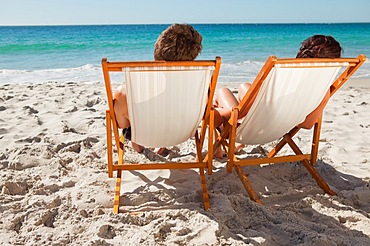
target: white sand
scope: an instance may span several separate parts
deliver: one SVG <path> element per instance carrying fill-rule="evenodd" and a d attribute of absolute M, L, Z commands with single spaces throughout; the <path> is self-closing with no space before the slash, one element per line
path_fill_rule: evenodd
<path fill-rule="evenodd" d="M 226 159 L 214 161 L 214 174 L 206 177 L 212 208 L 204 212 L 198 174 L 196 170 L 146 171 L 125 172 L 122 187 L 122 200 L 121 213 L 117 215 L 112 213 L 115 179 L 109 179 L 107 175 L 106 159 L 105 124 L 106 96 L 103 84 L 50 83 L 44 84 L 22 84 L 0 85 L 0 245 L 260 245 L 370 245 L 370 81 L 352 81 L 346 88 L 342 88 L 331 100 L 325 111 L 317 169 L 339 196 L 332 197 L 325 195 L 301 164 L 285 164 L 244 168 L 264 205 L 260 206 L 250 200 L 235 173 L 228 174 L 225 169 Z M 172 148 L 164 160 L 190 159 L 194 157 L 194 144 L 190 140 L 182 145 Z M 147 150 L 144 154 L 136 154 L 128 145 L 126 160 L 145 162 L 161 158 Z M 239 157 L 257 154 L 269 145 L 247 147 L 238 153 Z M 308 131 L 298 137 L 297 142 L 307 150 L 311 136 Z M 138 216 L 131 215 L 123 210 L 140 212 Z"/>

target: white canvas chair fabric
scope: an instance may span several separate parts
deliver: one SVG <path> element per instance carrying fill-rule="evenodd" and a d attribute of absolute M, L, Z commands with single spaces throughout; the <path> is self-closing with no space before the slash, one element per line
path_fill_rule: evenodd
<path fill-rule="evenodd" d="M 141 145 L 148 147 L 166 147 L 176 145 L 185 141 L 194 135 L 203 117 L 207 103 L 208 95 L 209 83 L 213 74 L 214 67 L 204 66 L 198 66 L 196 67 L 128 67 L 123 68 L 126 83 L 128 103 L 128 109 L 131 126 L 132 141 Z"/>
<path fill-rule="evenodd" d="M 247 144 L 264 144 L 275 140 L 281 137 L 295 126 L 304 121 L 306 116 L 314 110 L 320 103 L 329 89 L 341 68 L 348 66 L 348 62 L 337 62 L 333 63 L 311 63 L 308 65 L 304 63 L 290 64 L 275 64 L 263 83 L 249 111 L 238 128 L 236 134 L 236 142 Z"/>

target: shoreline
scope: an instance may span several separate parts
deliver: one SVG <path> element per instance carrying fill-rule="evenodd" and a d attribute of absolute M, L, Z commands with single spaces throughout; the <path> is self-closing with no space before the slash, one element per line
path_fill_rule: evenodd
<path fill-rule="evenodd" d="M 22 82 L 0 82 L 0 86 L 9 85 L 15 85 L 19 84 L 26 85 L 33 85 L 53 83 L 59 84 L 74 83 L 79 84 L 77 83 L 86 84 L 104 84 L 104 82 L 100 77 L 100 79 L 93 81 L 75 81 L 71 80 L 63 81 L 56 81 L 52 80 L 43 82 L 26 82 L 28 81 Z M 350 78 L 343 86 L 345 87 L 343 88 L 349 87 L 370 88 L 370 78 Z M 238 82 L 218 82 L 217 84 L 217 88 L 225 86 L 236 89 L 240 83 Z M 113 84 L 118 85 L 118 83 L 113 82 Z"/>

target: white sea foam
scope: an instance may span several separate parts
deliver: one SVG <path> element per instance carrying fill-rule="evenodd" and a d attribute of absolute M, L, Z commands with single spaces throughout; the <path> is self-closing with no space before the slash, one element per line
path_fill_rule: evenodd
<path fill-rule="evenodd" d="M 83 66 L 74 68 L 47 69 L 43 70 L 12 70 L 6 69 L 0 70 L 0 83 L 20 83 L 29 82 L 33 83 L 52 82 L 97 82 L 103 80 L 101 68 L 102 67 L 94 65 L 88 64 Z"/>
<path fill-rule="evenodd" d="M 265 62 L 251 61 L 248 60 L 246 61 L 235 63 L 223 63 L 221 69 L 221 71 L 219 77 L 219 81 L 222 82 L 236 82 L 253 81 L 253 80 L 259 71 L 262 67 L 264 63 Z"/>
<path fill-rule="evenodd" d="M 0 83 L 23 83 L 27 82 L 32 83 L 57 82 L 103 82 L 103 77 L 100 65 L 87 64 L 83 66 L 72 68 L 49 69 L 41 70 L 14 70 L 4 69 L 0 70 Z M 252 82 L 262 67 L 265 62 L 247 60 L 242 62 L 234 63 L 222 63 L 221 71 L 219 77 L 219 82 L 223 82 L 240 83 L 246 81 Z M 365 64 L 352 76 L 353 78 L 370 79 L 370 62 L 368 58 Z M 120 80 L 117 76 L 115 80 Z"/>

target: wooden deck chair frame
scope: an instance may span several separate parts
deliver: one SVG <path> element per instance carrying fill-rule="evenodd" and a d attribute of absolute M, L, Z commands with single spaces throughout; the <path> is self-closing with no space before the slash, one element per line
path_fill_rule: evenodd
<path fill-rule="evenodd" d="M 224 129 L 218 136 L 212 150 L 215 150 L 222 145 L 228 154 L 227 171 L 231 173 L 234 168 L 248 194 L 252 200 L 262 205 L 262 203 L 242 169 L 243 166 L 250 166 L 264 164 L 274 164 L 288 162 L 302 162 L 304 166 L 322 189 L 327 193 L 331 195 L 337 195 L 324 180 L 314 167 L 318 154 L 318 150 L 321 126 L 322 122 L 322 116 L 318 119 L 313 128 L 313 134 L 311 148 L 311 152 L 305 155 L 293 140 L 293 137 L 299 132 L 300 128 L 296 126 L 284 135 L 275 147 L 268 153 L 266 158 L 245 159 L 241 160 L 237 159 L 234 153 L 239 112 L 250 109 L 252 100 L 256 97 L 265 79 L 276 64 L 281 64 L 308 63 L 320 62 L 324 63 L 343 62 L 348 63 L 348 65 L 333 82 L 330 87 L 330 97 L 343 85 L 366 60 L 366 56 L 360 54 L 357 58 L 319 59 L 304 58 L 286 59 L 278 59 L 274 56 L 270 56 L 252 84 L 250 89 L 237 107 L 233 109 L 231 117 Z M 287 143 L 296 155 L 277 156 L 278 153 Z"/>
<path fill-rule="evenodd" d="M 212 107 L 212 101 L 216 86 L 221 63 L 221 58 L 216 56 L 215 60 L 179 61 L 144 61 L 122 62 L 110 62 L 105 58 L 102 59 L 102 67 L 109 108 L 106 112 L 107 149 L 108 173 L 109 178 L 113 177 L 113 173 L 116 172 L 116 188 L 114 200 L 114 206 L 113 213 L 119 213 L 122 170 L 144 170 L 167 169 L 194 169 L 198 168 L 200 173 L 200 178 L 203 196 L 204 208 L 206 210 L 210 207 L 204 172 L 207 168 L 208 174 L 212 174 L 212 152 L 207 154 L 203 159 L 202 154 L 202 148 L 206 138 L 206 133 L 208 136 L 208 149 L 213 149 L 213 134 L 209 134 L 214 132 L 214 113 Z M 196 154 L 196 158 L 194 162 L 186 163 L 173 162 L 159 163 L 147 163 L 143 164 L 137 163 L 126 163 L 124 156 L 124 136 L 119 134 L 119 130 L 114 112 L 111 82 L 111 72 L 122 72 L 123 68 L 130 67 L 170 67 L 172 66 L 178 67 L 207 66 L 212 66 L 214 69 L 209 83 L 207 103 L 201 124 L 200 131 L 197 130 L 195 134 Z M 118 161 L 114 161 L 113 155 L 115 146 L 118 154 Z M 114 144 L 111 140 L 114 139 Z"/>

